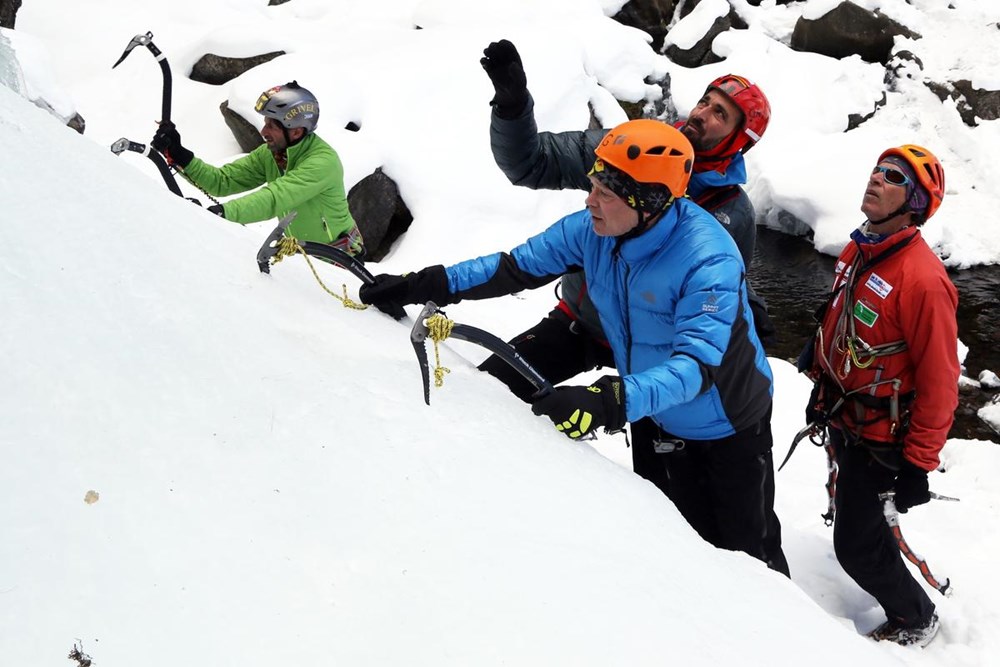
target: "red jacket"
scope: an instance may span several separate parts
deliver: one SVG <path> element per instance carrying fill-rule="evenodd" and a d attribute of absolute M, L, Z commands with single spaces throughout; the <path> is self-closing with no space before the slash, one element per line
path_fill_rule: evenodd
<path fill-rule="evenodd" d="M 908 422 L 903 435 L 903 456 L 920 468 L 930 471 L 939 466 L 939 453 L 945 442 L 957 407 L 960 366 L 957 353 L 957 293 L 942 264 L 915 228 L 906 228 L 877 243 L 864 243 L 858 231 L 842 252 L 835 269 L 834 296 L 821 323 L 816 342 L 816 368 L 847 392 L 857 389 L 877 399 L 893 396 L 893 385 L 883 381 L 899 379 L 898 394 L 912 396 Z M 898 442 L 888 410 L 882 407 L 863 406 L 849 399 L 834 420 L 835 424 L 871 441 Z M 905 340 L 906 349 L 886 356 L 877 356 L 863 369 L 852 359 L 846 345 L 850 323 L 843 317 L 845 305 L 853 312 L 854 335 L 871 347 Z M 854 262 L 860 269 L 849 304 L 845 304 L 848 291 L 843 285 L 849 278 Z M 863 345 L 858 344 L 860 365 L 866 362 Z M 863 264 L 876 262 L 865 269 Z"/>

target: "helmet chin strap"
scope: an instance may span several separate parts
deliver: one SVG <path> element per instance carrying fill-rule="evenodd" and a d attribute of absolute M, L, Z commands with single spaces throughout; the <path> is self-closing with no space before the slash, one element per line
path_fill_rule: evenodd
<path fill-rule="evenodd" d="M 279 124 L 282 130 L 283 136 L 285 140 L 286 147 L 290 147 L 295 145 L 304 139 L 308 133 L 305 133 L 296 140 L 295 141 L 291 140 L 289 133 L 289 129 L 282 124 Z"/>
<path fill-rule="evenodd" d="M 868 220 L 870 225 L 878 225 L 888 221 L 898 216 L 911 211 L 909 207 L 908 202 L 904 202 L 900 207 L 886 216 L 877 220 Z"/>
<path fill-rule="evenodd" d="M 616 247 L 620 247 L 623 242 L 639 236 L 649 229 L 652 223 L 661 217 L 669 210 L 673 202 L 665 209 L 655 214 L 647 214 L 639 209 L 635 209 L 638 215 L 638 224 L 633 228 L 627 232 L 617 237 Z"/>

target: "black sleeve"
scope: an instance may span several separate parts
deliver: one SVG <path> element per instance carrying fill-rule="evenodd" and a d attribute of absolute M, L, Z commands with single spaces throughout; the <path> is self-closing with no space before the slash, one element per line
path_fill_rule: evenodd
<path fill-rule="evenodd" d="M 603 129 L 557 133 L 539 132 L 533 114 L 533 99 L 529 97 L 529 101 L 521 115 L 513 119 L 503 119 L 494 111 L 491 116 L 490 138 L 492 151 L 497 164 L 512 184 L 535 189 L 568 189 L 589 190 L 591 185 L 587 176 L 595 159 L 594 150 L 608 131 Z"/>
<path fill-rule="evenodd" d="M 529 289 L 534 289 L 550 283 L 557 279 L 560 275 L 549 275 L 537 276 L 527 273 L 518 266 L 514 258 L 509 253 L 501 253 L 500 261 L 495 274 L 485 283 L 457 293 L 452 295 L 452 301 L 456 302 L 463 299 L 479 300 L 507 295 Z"/>

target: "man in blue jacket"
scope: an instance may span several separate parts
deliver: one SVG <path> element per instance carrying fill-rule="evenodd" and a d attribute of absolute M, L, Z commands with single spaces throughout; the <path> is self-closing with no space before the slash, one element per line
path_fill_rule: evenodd
<path fill-rule="evenodd" d="M 696 155 L 687 195 L 715 217 L 736 242 L 748 272 L 752 261 L 756 235 L 755 210 L 742 185 L 748 180 L 743 154 L 758 143 L 770 120 L 770 105 L 761 88 L 741 77 L 729 74 L 713 80 L 679 128 L 691 142 Z M 533 189 L 590 189 L 588 175 L 595 149 L 607 133 L 607 128 L 556 133 L 539 132 L 533 114 L 534 104 L 526 84 L 526 77 L 518 52 L 511 42 L 503 40 L 488 45 L 481 63 L 495 86 L 490 131 L 491 148 L 496 162 L 512 184 Z M 509 342 L 552 382 L 564 381 L 586 371 L 611 364 L 608 346 L 595 309 L 589 297 L 584 272 L 575 269 L 562 276 L 561 297 L 555 308 L 537 324 Z M 521 400 L 528 400 L 535 387 L 501 360 L 492 356 L 479 367 L 503 381 Z M 747 287 L 758 336 L 764 343 L 774 331 L 763 300 Z"/>
<path fill-rule="evenodd" d="M 614 433 L 632 422 L 634 470 L 660 487 L 703 538 L 721 548 L 742 551 L 787 574 L 787 564 L 780 548 L 780 526 L 773 510 L 772 436 L 770 427 L 772 375 L 749 314 L 744 263 L 733 240 L 709 214 L 685 197 L 694 161 L 693 147 L 680 131 L 656 120 L 635 120 L 612 129 L 597 148 L 585 210 L 571 214 L 508 253 L 497 253 L 447 267 L 436 265 L 405 276 L 381 275 L 360 290 L 361 301 L 375 305 L 423 303 L 431 299 L 440 305 L 507 294 L 544 283 L 574 267 L 582 267 L 619 376 L 605 376 L 591 386 L 565 386 L 531 404 L 533 412 L 549 416 L 558 430 L 577 439 L 601 427 Z"/>

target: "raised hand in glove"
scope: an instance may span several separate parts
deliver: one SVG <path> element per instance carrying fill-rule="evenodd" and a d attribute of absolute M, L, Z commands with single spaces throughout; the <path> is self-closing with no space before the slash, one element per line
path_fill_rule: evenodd
<path fill-rule="evenodd" d="M 556 428 L 572 439 L 576 439 L 586 435 L 602 426 L 609 432 L 620 431 L 625 425 L 626 421 L 624 388 L 621 378 L 617 376 L 605 376 L 589 387 L 579 386 L 560 387 L 532 404 L 532 412 L 537 415 L 546 415 L 552 420 Z"/>
<path fill-rule="evenodd" d="M 496 92 L 490 103 L 502 119 L 514 119 L 525 109 L 529 96 L 526 84 L 526 77 L 520 57 L 514 45 L 509 41 L 504 39 L 490 44 L 484 51 L 480 63 L 490 78 Z"/>
<path fill-rule="evenodd" d="M 150 144 L 153 148 L 161 153 L 170 165 L 176 164 L 183 168 L 187 166 L 194 157 L 193 153 L 182 145 L 180 135 L 171 121 L 166 121 L 161 123 Z"/>
<path fill-rule="evenodd" d="M 909 508 L 929 502 L 930 496 L 927 472 L 904 458 L 903 462 L 895 481 L 895 501 L 896 509 L 901 513 L 906 513 Z"/>
<path fill-rule="evenodd" d="M 225 212 L 223 204 L 214 204 L 206 209 L 207 211 L 216 215 L 220 217 L 225 218 Z"/>
<path fill-rule="evenodd" d="M 452 300 L 448 288 L 448 279 L 443 265 L 435 265 L 414 273 L 408 273 L 403 275 L 381 274 L 376 276 L 373 284 L 361 286 L 359 296 L 363 303 L 373 305 L 380 310 L 398 320 L 406 315 L 401 306 L 405 304 L 422 304 L 432 300 L 439 305 L 445 305 Z"/>

